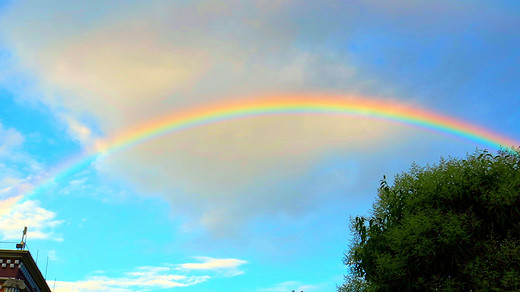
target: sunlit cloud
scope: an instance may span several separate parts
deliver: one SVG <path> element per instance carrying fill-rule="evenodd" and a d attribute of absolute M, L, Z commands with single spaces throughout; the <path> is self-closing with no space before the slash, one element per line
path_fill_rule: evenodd
<path fill-rule="evenodd" d="M 87 145 L 91 144 L 96 137 L 93 135 L 92 131 L 89 127 L 84 125 L 74 117 L 62 113 L 59 116 L 66 126 L 71 137 L 76 140 Z"/>
<path fill-rule="evenodd" d="M 21 195 L 17 195 L 19 196 L 15 196 L 0 200 L 0 218 L 10 213 L 15 205 L 21 200 L 23 196 Z"/>
<path fill-rule="evenodd" d="M 190 263 L 180 264 L 178 268 L 183 269 L 190 271 L 192 270 L 207 271 L 217 271 L 221 273 L 226 276 L 235 276 L 245 273 L 238 268 L 247 263 L 247 261 L 236 259 L 220 259 L 208 257 L 197 257 L 195 258 L 201 262 L 195 263 Z"/>
<path fill-rule="evenodd" d="M 58 241 L 62 241 L 63 239 L 60 235 L 55 233 L 54 229 L 62 223 L 64 222 L 56 219 L 56 213 L 43 208 L 40 206 L 40 202 L 32 200 L 27 200 L 21 203 L 15 202 L 14 198 L 10 198 L 0 203 L 0 226 L 2 226 L 0 233 L 3 239 L 21 239 L 21 233 L 26 225 L 28 228 L 28 237 L 35 239 L 49 239 Z"/>
<path fill-rule="evenodd" d="M 215 277 L 229 277 L 238 276 L 244 272 L 239 272 L 238 267 L 248 262 L 236 259 L 221 259 L 206 257 L 198 257 L 205 262 L 199 263 L 190 263 L 175 265 L 153 266 L 145 266 L 136 268 L 132 271 L 125 273 L 125 275 L 120 277 L 111 277 L 103 275 L 92 276 L 85 280 L 70 282 L 72 281 L 56 281 L 56 290 L 65 292 L 86 291 L 151 291 L 155 289 L 162 289 L 192 286 L 204 282 L 208 281 Z M 219 274 L 213 274 L 210 272 L 216 272 Z"/>

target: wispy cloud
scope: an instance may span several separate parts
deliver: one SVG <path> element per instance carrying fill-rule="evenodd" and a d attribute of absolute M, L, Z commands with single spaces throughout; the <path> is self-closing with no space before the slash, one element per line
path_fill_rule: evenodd
<path fill-rule="evenodd" d="M 23 143 L 25 139 L 22 134 L 14 129 L 8 129 L 4 128 L 2 124 L 0 124 L 0 138 L 1 136 L 0 145 L 0 157 L 4 157 L 11 156 L 13 149 L 20 147 Z"/>
<path fill-rule="evenodd" d="M 20 178 L 21 174 L 16 170 L 0 164 L 0 171 L 4 177 L 0 181 L 0 200 L 9 199 L 7 198 L 17 197 L 27 193 L 33 188 L 34 178 L 30 176 L 25 178 Z"/>
<path fill-rule="evenodd" d="M 247 261 L 236 259 L 222 259 L 207 257 L 194 257 L 201 262 L 195 263 L 188 263 L 180 264 L 179 267 L 181 269 L 191 271 L 191 270 L 206 271 L 216 271 L 228 277 L 235 276 L 245 273 L 238 268 L 247 263 Z"/>
<path fill-rule="evenodd" d="M 321 286 L 319 285 L 313 285 L 303 284 L 299 282 L 295 281 L 287 281 L 278 284 L 272 287 L 268 288 L 259 289 L 258 291 L 261 292 L 283 292 L 294 291 L 298 292 L 302 291 L 307 292 L 319 291 L 323 291 Z"/>
<path fill-rule="evenodd" d="M 230 277 L 243 274 L 237 270 L 239 266 L 246 263 L 246 261 L 235 259 L 221 259 L 206 257 L 198 257 L 205 261 L 201 263 L 190 263 L 174 265 L 154 266 L 147 266 L 139 267 L 127 273 L 120 277 L 112 277 L 101 275 L 92 276 L 85 280 L 71 282 L 61 281 L 56 281 L 56 292 L 95 291 L 107 291 L 111 292 L 128 291 L 151 291 L 155 289 L 161 289 L 192 286 L 209 280 L 214 277 Z M 195 269 L 197 273 L 192 273 Z M 233 271 L 232 273 L 223 271 Z M 217 274 L 213 276 L 212 272 Z"/>
<path fill-rule="evenodd" d="M 14 128 L 6 128 L 0 122 L 0 201 L 12 197 L 16 197 L 25 194 L 33 187 L 33 183 L 37 180 L 42 171 L 42 166 L 34 159 L 30 155 L 24 151 L 25 136 Z"/>
<path fill-rule="evenodd" d="M 4 172 L 17 170 L 17 168 L 34 173 L 41 171 L 42 167 L 37 161 L 24 151 L 25 136 L 20 132 L 13 128 L 9 128 L 0 123 L 0 171 Z M 6 178 L 5 174 L 1 177 Z M 21 171 L 17 172 L 21 174 Z"/>
<path fill-rule="evenodd" d="M 28 228 L 28 237 L 36 239 L 45 239 L 62 240 L 61 236 L 55 234 L 53 229 L 63 222 L 56 219 L 56 213 L 48 210 L 40 206 L 40 202 L 35 200 L 28 200 L 24 197 L 34 186 L 37 181 L 41 171 L 42 166 L 23 150 L 23 145 L 25 141 L 25 137 L 16 129 L 6 128 L 0 123 L 0 227 L 0 236 L 4 239 L 20 239 L 22 231 L 26 225 Z"/>
<path fill-rule="evenodd" d="M 119 291 L 152 291 L 155 289 L 161 289 L 191 286 L 206 281 L 209 277 L 201 276 L 189 276 L 175 275 L 164 273 L 164 271 L 153 270 L 143 275 L 128 275 L 124 277 L 116 278 L 112 278 L 104 276 L 95 276 L 86 280 L 73 282 L 59 281 L 56 282 L 56 291 L 66 292 L 97 291 L 103 292 L 106 291 L 112 292 Z"/>

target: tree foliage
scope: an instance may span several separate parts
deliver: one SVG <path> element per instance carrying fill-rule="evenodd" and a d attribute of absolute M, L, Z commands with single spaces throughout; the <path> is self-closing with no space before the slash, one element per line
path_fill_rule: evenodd
<path fill-rule="evenodd" d="M 394 184 L 390 186 L 384 178 L 378 190 L 378 197 L 369 216 L 355 218 L 350 222 L 354 238 L 349 250 L 345 255 L 344 262 L 351 269 L 340 291 L 520 291 L 520 149 L 500 151 L 495 156 L 484 150 L 479 150 L 463 159 L 452 158 L 442 159 L 438 165 L 422 167 L 415 165 L 407 172 L 396 176 Z"/>

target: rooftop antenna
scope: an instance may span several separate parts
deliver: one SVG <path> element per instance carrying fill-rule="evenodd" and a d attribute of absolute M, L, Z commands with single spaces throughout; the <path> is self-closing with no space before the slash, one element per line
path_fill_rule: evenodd
<path fill-rule="evenodd" d="M 45 275 L 44 279 L 46 280 L 47 276 L 47 272 L 48 264 L 49 257 L 47 256 L 46 264 L 45 271 Z"/>
<path fill-rule="evenodd" d="M 18 244 L 16 244 L 16 248 L 19 250 L 24 250 L 26 245 L 27 230 L 27 226 L 24 227 L 26 228 L 24 228 L 21 242 Z"/>

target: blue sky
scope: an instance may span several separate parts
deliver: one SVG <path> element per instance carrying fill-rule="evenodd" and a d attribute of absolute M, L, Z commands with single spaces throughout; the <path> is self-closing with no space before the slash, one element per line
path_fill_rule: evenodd
<path fill-rule="evenodd" d="M 520 141 L 520 74 L 519 5 L 514 2 L 401 1 L 397 3 L 373 1 L 247 1 L 53 2 L 0 2 L 0 241 L 18 241 L 24 226 L 28 226 L 28 247 L 43 271 L 49 257 L 47 280 L 58 291 L 333 291 L 347 272 L 341 261 L 350 239 L 349 217 L 367 213 L 376 197 L 379 180 L 407 170 L 414 161 L 421 165 L 438 161 L 441 156 L 463 156 L 479 147 L 498 150 L 468 139 L 375 119 L 331 116 L 266 116 L 212 124 L 164 136 L 110 155 L 96 157 L 92 162 L 42 184 L 66 160 L 150 121 L 216 102 L 243 101 L 256 96 L 312 94 L 346 96 L 404 104 L 454 118 Z M 14 246 L 2 243 L 1 249 Z"/>

